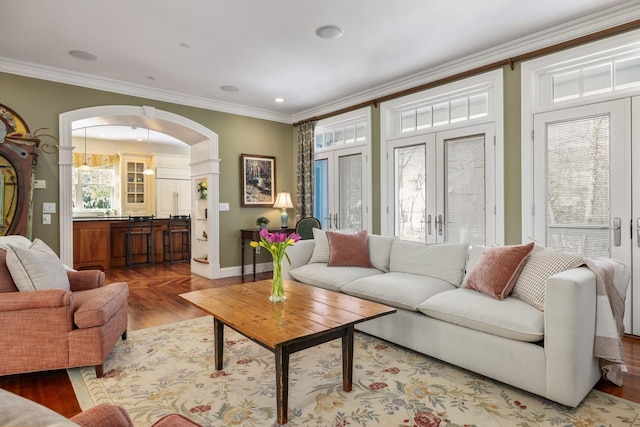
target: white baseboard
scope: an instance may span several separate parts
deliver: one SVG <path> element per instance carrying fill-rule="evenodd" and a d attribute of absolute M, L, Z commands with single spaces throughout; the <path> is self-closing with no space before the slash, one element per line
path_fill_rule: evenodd
<path fill-rule="evenodd" d="M 232 277 L 241 275 L 241 266 L 234 266 L 230 267 L 220 268 L 221 276 L 219 277 Z M 266 272 L 273 271 L 273 266 L 272 262 L 267 262 L 265 263 L 256 263 L 256 274 Z M 253 276 L 253 264 L 248 264 L 250 265 L 245 265 L 244 272 L 245 276 Z"/>

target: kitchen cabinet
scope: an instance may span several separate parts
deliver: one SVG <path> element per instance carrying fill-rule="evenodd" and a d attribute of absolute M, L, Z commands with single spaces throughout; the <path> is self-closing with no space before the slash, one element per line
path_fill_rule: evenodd
<path fill-rule="evenodd" d="M 191 201 L 192 193 L 190 180 L 160 179 L 156 179 L 156 216 L 162 218 L 167 218 L 171 215 L 187 215 L 191 214 Z"/>
<path fill-rule="evenodd" d="M 121 203 L 123 215 L 142 215 L 150 213 L 149 194 L 150 180 L 153 176 L 143 174 L 148 160 L 146 157 L 136 157 L 120 154 L 121 159 L 120 163 L 121 167 L 121 173 L 120 173 L 122 185 L 121 192 Z"/>
<path fill-rule="evenodd" d="M 108 270 L 110 266 L 110 221 L 74 221 L 73 226 L 73 268 L 78 270 L 83 269 L 95 269 Z"/>

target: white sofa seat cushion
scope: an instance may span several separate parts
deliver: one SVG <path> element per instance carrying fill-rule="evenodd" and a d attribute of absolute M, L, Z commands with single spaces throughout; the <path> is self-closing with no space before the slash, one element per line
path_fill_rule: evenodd
<path fill-rule="evenodd" d="M 334 291 L 340 291 L 344 285 L 357 279 L 374 275 L 381 275 L 383 272 L 374 268 L 352 267 L 331 267 L 324 263 L 310 263 L 290 270 L 289 273 L 292 277 L 301 282 Z"/>
<path fill-rule="evenodd" d="M 470 289 L 460 288 L 435 295 L 422 303 L 417 307 L 419 311 L 431 317 L 462 326 L 511 339 L 527 342 L 536 342 L 542 340 L 544 336 L 544 313 L 524 301 L 511 297 L 499 300 Z"/>
<path fill-rule="evenodd" d="M 427 299 L 438 293 L 456 289 L 456 287 L 443 280 L 431 277 L 405 273 L 395 272 L 388 273 L 359 279 L 347 284 L 342 287 L 341 291 L 347 294 L 399 308 L 415 311 L 418 305 Z"/>
<path fill-rule="evenodd" d="M 390 263 L 389 267 L 391 272 L 413 273 L 419 275 L 433 277 L 444 280 L 456 286 L 460 286 L 462 281 L 468 253 L 468 244 L 426 244 L 396 239 L 392 245 L 390 256 Z"/>

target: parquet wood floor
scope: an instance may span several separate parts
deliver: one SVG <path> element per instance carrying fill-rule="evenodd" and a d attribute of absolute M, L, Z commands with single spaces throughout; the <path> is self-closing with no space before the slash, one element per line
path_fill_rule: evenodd
<path fill-rule="evenodd" d="M 230 285 L 243 282 L 240 277 L 235 277 L 212 280 L 191 274 L 189 264 L 180 263 L 172 265 L 157 264 L 154 268 L 148 267 L 139 267 L 132 269 L 120 268 L 107 271 L 107 283 L 118 281 L 128 281 L 130 291 L 129 306 L 129 331 L 137 330 L 199 317 L 207 314 L 184 300 L 177 295 L 189 291 Z M 65 370 L 15 375 L 0 377 L 0 387 L 40 403 L 66 416 L 73 416 L 81 411 Z M 625 337 L 624 342 L 628 371 L 625 375 L 624 386 L 618 387 L 602 380 L 596 385 L 597 389 L 616 396 L 640 403 L 640 338 L 632 337 Z M 258 280 L 271 277 L 267 274 L 258 274 Z M 246 280 L 250 280 L 249 276 L 245 276 Z"/>

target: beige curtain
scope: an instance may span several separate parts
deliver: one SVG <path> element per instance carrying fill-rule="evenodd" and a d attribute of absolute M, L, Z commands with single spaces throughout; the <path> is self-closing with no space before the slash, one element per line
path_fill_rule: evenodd
<path fill-rule="evenodd" d="M 296 220 L 307 217 L 313 216 L 314 210 L 314 144 L 314 132 L 316 121 L 301 124 L 298 129 L 297 189 Z"/>

